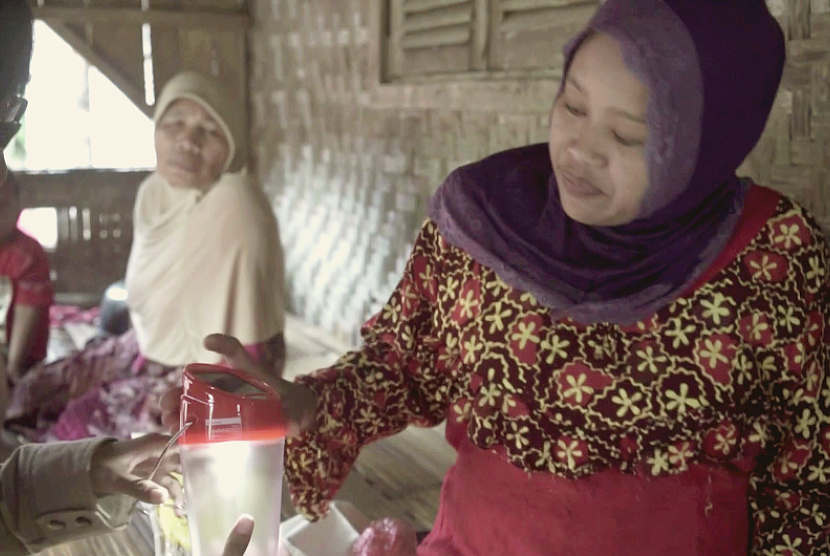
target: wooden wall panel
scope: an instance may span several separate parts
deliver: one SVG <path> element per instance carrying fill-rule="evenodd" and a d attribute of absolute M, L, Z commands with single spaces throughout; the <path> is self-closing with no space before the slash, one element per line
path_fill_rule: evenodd
<path fill-rule="evenodd" d="M 562 49 L 566 42 L 584 27 L 585 23 L 600 3 L 596 0 L 492 0 L 492 21 L 490 35 L 490 47 L 491 69 L 496 70 L 561 69 L 563 65 Z"/>
<path fill-rule="evenodd" d="M 126 171 L 74 170 L 69 172 L 46 173 L 16 173 L 21 185 L 21 204 L 27 208 L 55 208 L 58 222 L 58 242 L 55 250 L 49 253 L 56 292 L 100 296 L 108 285 L 124 277 L 132 239 L 132 217 L 137 188 L 148 172 Z"/>

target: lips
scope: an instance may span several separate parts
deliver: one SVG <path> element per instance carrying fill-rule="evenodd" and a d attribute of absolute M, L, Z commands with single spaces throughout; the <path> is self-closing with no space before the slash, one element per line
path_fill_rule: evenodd
<path fill-rule="evenodd" d="M 200 166 L 199 160 L 194 158 L 177 157 L 169 160 L 168 163 L 171 166 L 177 169 L 185 172 L 192 173 L 197 172 Z"/>
<path fill-rule="evenodd" d="M 577 175 L 571 171 L 563 169 L 560 173 L 562 183 L 560 185 L 571 195 L 578 197 L 591 197 L 604 195 L 603 191 L 595 186 L 588 180 Z"/>

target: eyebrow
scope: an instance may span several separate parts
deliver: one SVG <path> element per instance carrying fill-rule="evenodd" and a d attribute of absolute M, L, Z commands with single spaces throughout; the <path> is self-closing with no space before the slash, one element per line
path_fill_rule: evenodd
<path fill-rule="evenodd" d="M 609 111 L 613 112 L 633 121 L 638 123 L 645 124 L 647 123 L 645 117 L 636 115 L 619 108 L 610 108 Z M 583 94 L 585 94 L 585 88 L 575 79 L 569 75 L 566 79 L 567 83 L 569 83 L 578 91 Z"/>

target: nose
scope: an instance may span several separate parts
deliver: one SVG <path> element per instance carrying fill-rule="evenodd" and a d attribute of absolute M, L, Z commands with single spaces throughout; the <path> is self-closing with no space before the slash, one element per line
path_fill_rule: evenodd
<path fill-rule="evenodd" d="M 184 130 L 180 138 L 179 145 L 181 149 L 187 152 L 193 152 L 198 153 L 202 146 L 204 139 L 204 133 L 199 127 L 192 127 Z"/>
<path fill-rule="evenodd" d="M 600 165 L 604 165 L 607 161 L 596 132 L 592 130 L 589 125 L 584 125 L 577 132 L 567 148 L 569 154 L 573 157 L 575 161 L 581 164 Z"/>

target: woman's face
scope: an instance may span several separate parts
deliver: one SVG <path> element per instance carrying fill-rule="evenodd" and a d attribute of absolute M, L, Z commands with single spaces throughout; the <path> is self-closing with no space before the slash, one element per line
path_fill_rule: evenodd
<path fill-rule="evenodd" d="M 563 208 L 572 219 L 588 225 L 613 226 L 629 223 L 637 218 L 648 187 L 648 177 L 645 148 L 648 131 L 645 119 L 649 89 L 625 66 L 619 44 L 607 35 L 593 34 L 578 48 L 567 73 L 565 85 L 552 110 L 549 137 L 549 150 Z"/>
<path fill-rule="evenodd" d="M 180 99 L 171 104 L 157 124 L 155 134 L 155 142 L 157 157 L 157 171 L 174 187 L 205 189 L 217 181 L 223 170 L 230 151 L 228 141 L 216 120 L 198 103 L 189 99 Z"/>

